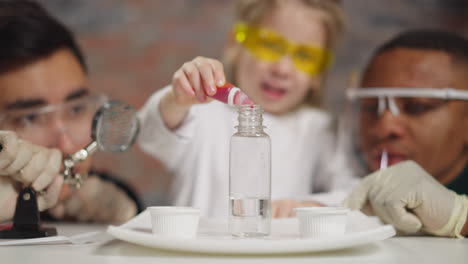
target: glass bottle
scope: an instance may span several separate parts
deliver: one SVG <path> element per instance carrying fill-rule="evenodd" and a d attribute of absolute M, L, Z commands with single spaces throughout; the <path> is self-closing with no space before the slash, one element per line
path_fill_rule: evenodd
<path fill-rule="evenodd" d="M 241 106 L 238 109 L 238 130 L 231 138 L 230 144 L 229 183 L 229 193 L 230 197 L 229 212 L 229 225 L 230 231 L 233 236 L 244 237 L 263 237 L 269 235 L 270 231 L 271 213 L 271 148 L 270 137 L 263 131 L 262 118 L 263 111 L 261 107 L 257 105 Z"/>

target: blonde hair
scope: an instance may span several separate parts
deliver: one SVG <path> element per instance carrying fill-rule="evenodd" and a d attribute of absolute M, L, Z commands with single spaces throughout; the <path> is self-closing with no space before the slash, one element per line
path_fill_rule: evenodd
<path fill-rule="evenodd" d="M 326 30 L 326 41 L 325 46 L 329 51 L 334 51 L 344 31 L 345 23 L 344 13 L 339 0 L 298 0 L 300 1 L 310 8 L 316 9 L 322 11 L 325 15 L 323 18 L 323 23 Z M 252 25 L 259 25 L 267 15 L 271 14 L 276 7 L 277 9 L 278 1 L 286 1 L 284 0 L 238 0 L 236 4 L 235 15 L 235 20 Z M 225 62 L 228 67 L 228 74 L 230 78 L 235 81 L 236 61 L 240 50 L 231 49 L 227 49 L 225 53 Z M 322 104 L 321 88 L 313 92 L 313 88 L 306 97 L 305 103 L 313 106 L 320 107 Z M 321 86 L 323 86 L 326 72 L 321 74 L 322 79 Z"/>

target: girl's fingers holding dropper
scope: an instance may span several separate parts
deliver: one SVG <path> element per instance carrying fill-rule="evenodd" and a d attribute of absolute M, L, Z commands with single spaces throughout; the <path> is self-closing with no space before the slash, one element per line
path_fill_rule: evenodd
<path fill-rule="evenodd" d="M 210 64 L 212 68 L 214 76 L 215 83 L 217 87 L 225 85 L 226 81 L 225 73 L 223 64 L 217 60 L 210 60 Z"/>
<path fill-rule="evenodd" d="M 173 89 L 177 92 L 175 93 L 179 93 L 182 91 L 188 95 L 188 96 L 195 97 L 195 92 L 182 69 L 180 69 L 174 74 L 172 82 Z"/>
<path fill-rule="evenodd" d="M 213 96 L 216 92 L 214 73 L 212 67 L 208 60 L 203 60 L 205 61 L 196 61 L 195 64 L 199 71 L 201 76 L 201 82 L 203 87 L 202 88 L 206 95 Z"/>
<path fill-rule="evenodd" d="M 194 63 L 189 62 L 184 64 L 183 69 L 185 75 L 191 86 L 195 92 L 196 98 L 201 102 L 205 102 L 206 100 L 206 96 L 203 91 L 202 88 L 200 73 Z"/>

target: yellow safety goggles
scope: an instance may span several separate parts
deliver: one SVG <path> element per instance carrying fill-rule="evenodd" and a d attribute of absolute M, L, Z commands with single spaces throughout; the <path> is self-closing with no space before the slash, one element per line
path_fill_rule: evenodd
<path fill-rule="evenodd" d="M 289 41 L 279 34 L 265 28 L 255 27 L 242 23 L 237 23 L 234 28 L 235 39 L 250 51 L 253 55 L 259 59 L 270 62 L 274 62 L 286 55 L 290 55 L 296 68 L 299 70 L 311 75 L 316 75 L 328 68 L 332 61 L 332 53 L 322 48 L 311 45 L 297 44 Z"/>

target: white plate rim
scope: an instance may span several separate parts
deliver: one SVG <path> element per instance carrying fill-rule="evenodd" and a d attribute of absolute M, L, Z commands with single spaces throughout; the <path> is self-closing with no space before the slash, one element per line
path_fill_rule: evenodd
<path fill-rule="evenodd" d="M 108 227 L 107 232 L 116 238 L 127 242 L 148 247 L 173 251 L 197 253 L 218 254 L 236 254 L 263 255 L 301 253 L 306 253 L 335 250 L 349 248 L 379 241 L 392 237 L 397 233 L 391 225 L 386 225 L 375 228 L 358 232 L 354 232 L 338 238 L 318 239 L 295 239 L 273 240 L 264 240 L 266 243 L 258 243 L 258 240 L 245 240 L 240 243 L 234 240 L 230 240 L 210 239 L 205 237 L 194 239 L 184 239 L 161 237 L 156 236 L 150 233 L 135 230 L 122 227 L 112 226 Z"/>

